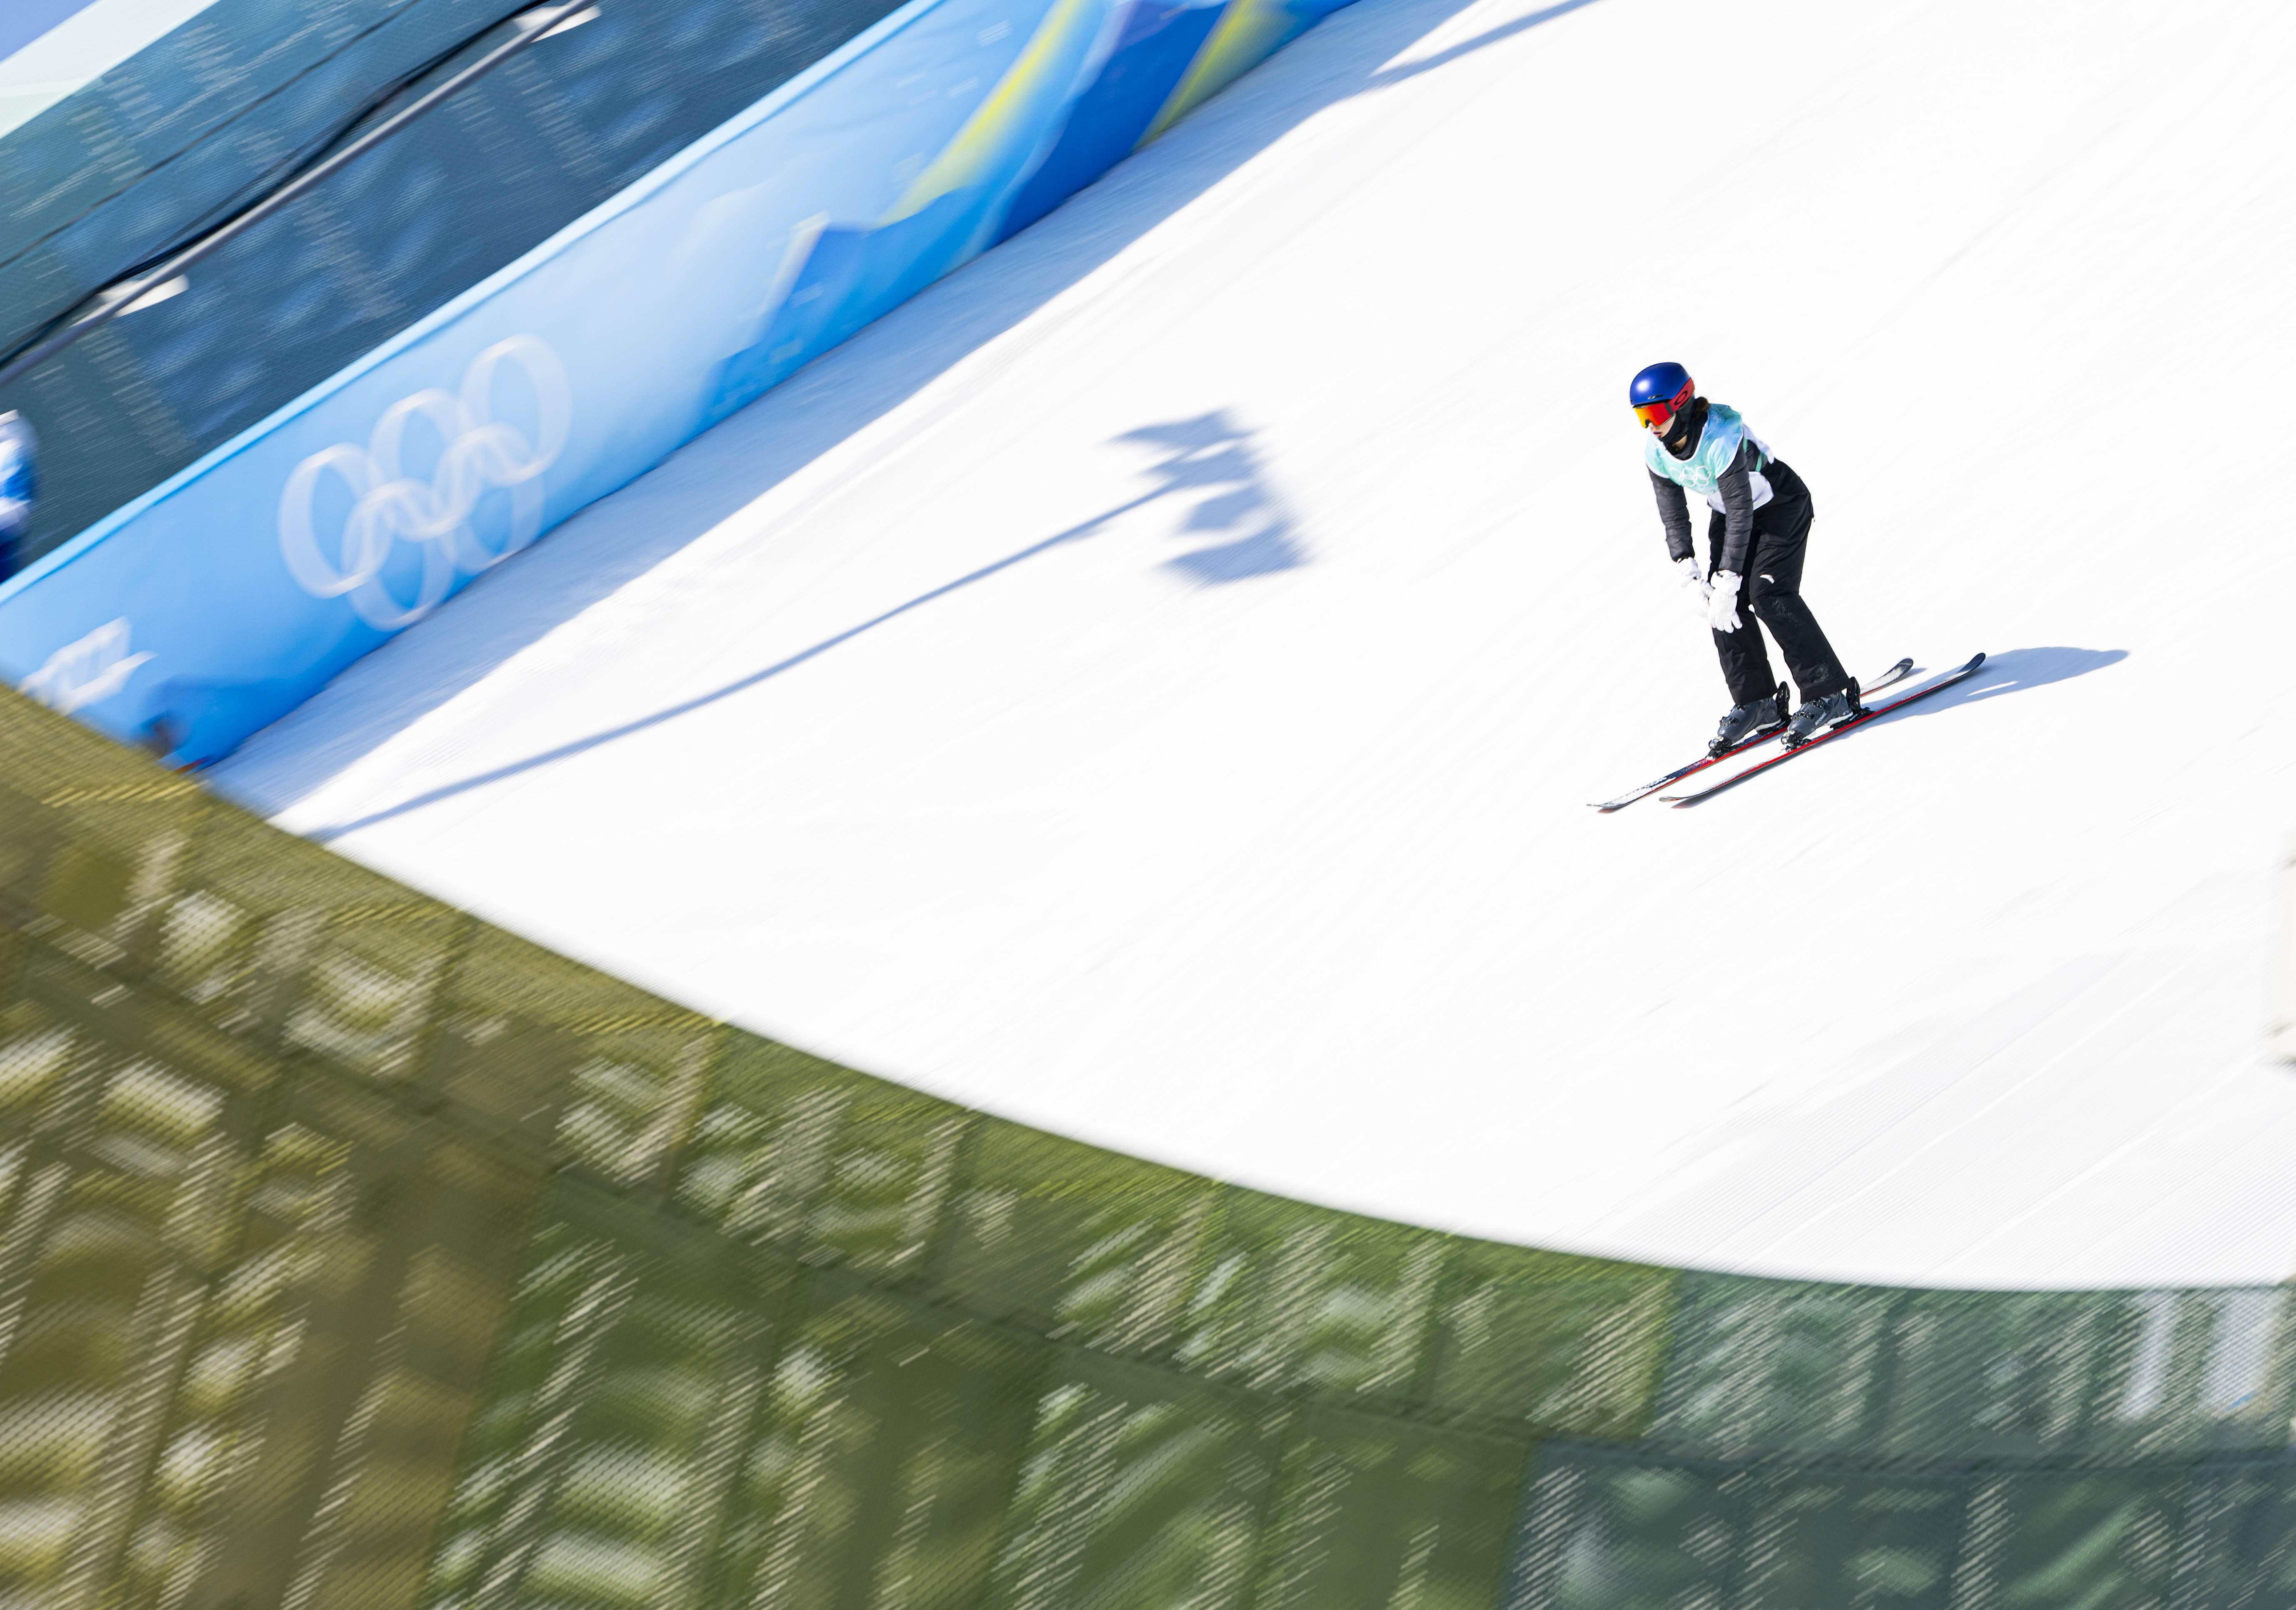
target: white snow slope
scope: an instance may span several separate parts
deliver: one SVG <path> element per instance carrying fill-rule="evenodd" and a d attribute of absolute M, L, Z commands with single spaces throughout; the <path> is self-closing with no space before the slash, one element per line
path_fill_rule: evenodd
<path fill-rule="evenodd" d="M 363 663 L 217 771 L 219 787 L 359 859 L 693 1006 L 916 1086 L 1076 1137 L 1320 1203 L 1503 1238 L 1715 1268 L 1955 1286 L 2268 1282 L 2296 1268 L 2296 1072 L 2268 1057 L 2275 878 L 2296 822 L 2289 422 L 2296 224 L 2281 122 L 2296 50 L 2296 6 L 2118 0 L 1361 0 L 1041 225 L 877 324 Z M 1854 670 L 1994 655 L 1979 682 L 1693 809 L 1586 808 L 1696 752 L 1726 701 L 1707 637 L 1674 587 L 1624 394 L 1636 368 L 1678 357 L 1805 475 L 1818 509 L 1804 590 Z"/>

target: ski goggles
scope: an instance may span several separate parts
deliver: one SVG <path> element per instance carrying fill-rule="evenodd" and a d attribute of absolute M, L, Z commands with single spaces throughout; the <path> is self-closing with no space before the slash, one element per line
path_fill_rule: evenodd
<path fill-rule="evenodd" d="M 1634 405 L 1634 411 L 1638 420 L 1645 428 L 1657 429 L 1663 426 L 1689 404 L 1695 393 L 1691 386 L 1686 386 L 1671 399 Z"/>

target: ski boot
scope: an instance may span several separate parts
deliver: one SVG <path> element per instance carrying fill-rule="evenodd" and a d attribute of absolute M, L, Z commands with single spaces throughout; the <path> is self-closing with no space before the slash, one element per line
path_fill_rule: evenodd
<path fill-rule="evenodd" d="M 1796 748 L 1865 712 L 1856 678 L 1851 678 L 1845 691 L 1824 695 L 1805 702 L 1794 711 L 1782 741 L 1786 748 Z"/>
<path fill-rule="evenodd" d="M 1775 694 L 1733 706 L 1721 720 L 1716 735 L 1708 746 L 1710 755 L 1717 759 L 1756 737 L 1763 736 L 1786 724 L 1788 693 L 1787 686 L 1781 682 Z"/>

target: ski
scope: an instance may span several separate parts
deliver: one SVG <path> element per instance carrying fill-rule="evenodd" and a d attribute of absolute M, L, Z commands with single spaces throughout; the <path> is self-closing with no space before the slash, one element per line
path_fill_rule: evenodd
<path fill-rule="evenodd" d="M 1718 755 L 1709 755 L 1672 771 L 1613 801 L 1590 806 L 1601 813 L 1613 812 L 1685 777 L 1777 736 L 1784 727 L 1747 738 Z M 1913 669 L 1912 659 L 1902 659 L 1862 690 L 1862 694 L 1877 691 L 1903 679 Z"/>
<path fill-rule="evenodd" d="M 1786 749 L 1709 787 L 1684 795 L 1662 796 L 1662 801 L 1679 809 L 1710 798 L 1763 771 L 1866 724 L 1960 684 L 1974 675 L 1986 660 L 1986 653 L 1980 653 L 1960 668 L 1931 683 L 1882 704 L 1866 708 L 1862 712 L 1795 747 Z"/>

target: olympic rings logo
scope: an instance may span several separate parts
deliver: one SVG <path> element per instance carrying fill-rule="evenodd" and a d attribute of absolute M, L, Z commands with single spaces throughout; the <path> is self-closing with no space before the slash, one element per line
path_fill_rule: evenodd
<path fill-rule="evenodd" d="M 302 459 L 289 476 L 278 505 L 278 534 L 283 558 L 296 582 L 315 598 L 345 597 L 361 620 L 381 631 L 396 631 L 424 617 L 447 596 L 460 573 L 477 574 L 531 543 L 541 531 L 544 473 L 563 449 L 570 428 L 571 392 L 562 365 L 549 346 L 523 333 L 493 344 L 471 361 L 456 394 L 433 387 L 401 399 L 384 411 L 364 448 L 340 442 Z M 490 416 L 496 371 L 512 361 L 523 372 L 537 402 L 537 441 Z M 355 500 L 343 525 L 336 560 L 324 554 L 315 526 L 315 505 L 321 482 L 330 473 L 339 478 Z M 406 427 L 420 417 L 447 443 L 427 483 L 402 473 L 402 450 Z M 422 546 L 422 572 L 414 601 L 403 604 L 384 587 L 381 573 L 401 538 Z M 482 544 L 469 523 L 483 496 L 497 487 L 509 491 L 509 533 L 499 551 Z"/>

